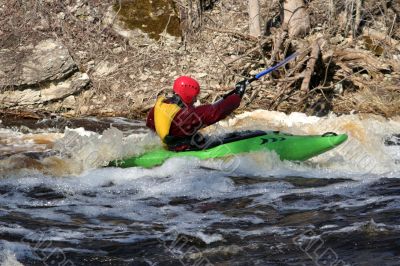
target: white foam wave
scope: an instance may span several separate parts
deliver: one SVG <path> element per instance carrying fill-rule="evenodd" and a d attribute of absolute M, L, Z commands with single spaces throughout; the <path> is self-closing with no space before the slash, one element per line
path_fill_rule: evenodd
<path fill-rule="evenodd" d="M 244 113 L 220 124 L 227 128 L 238 130 L 258 129 L 263 130 L 277 130 L 293 134 L 321 134 L 328 132 L 345 133 L 349 135 L 349 140 L 335 149 L 309 160 L 315 164 L 313 167 L 329 169 L 346 173 L 371 174 L 384 174 L 396 171 L 400 171 L 400 166 L 398 163 L 400 156 L 400 146 L 396 146 L 388 147 L 384 145 L 384 140 L 392 135 L 400 133 L 400 123 L 399 119 L 388 120 L 377 116 L 346 115 L 338 116 L 332 114 L 326 117 L 321 118 L 298 113 L 294 113 L 287 115 L 280 112 L 261 110 Z"/>
<path fill-rule="evenodd" d="M 18 243 L 14 243 L 3 240 L 0 240 L 0 265 L 3 266 L 23 266 L 23 264 L 18 261 L 19 257 L 21 257 L 28 256 L 28 257 L 33 255 L 28 246 L 24 244 Z"/>
<path fill-rule="evenodd" d="M 400 146 L 384 146 L 384 140 L 392 135 L 400 133 L 400 123 L 399 119 L 388 120 L 375 116 L 347 115 L 339 116 L 331 115 L 321 118 L 298 113 L 286 114 L 274 111 L 256 110 L 258 111 L 244 113 L 232 119 L 221 122 L 204 130 L 207 134 L 222 134 L 228 132 L 244 130 L 277 130 L 294 134 L 321 134 L 328 131 L 349 134 L 349 140 L 335 149 L 314 158 L 303 164 L 280 162 L 272 153 L 244 155 L 239 156 L 240 163 L 227 159 L 210 160 L 200 163 L 207 167 L 218 169 L 225 173 L 231 172 L 255 176 L 272 175 L 297 174 L 308 176 L 313 173 L 325 175 L 329 177 L 341 175 L 385 174 L 398 173 L 400 169 Z M 38 163 L 44 167 L 32 167 L 46 173 L 51 173 L 55 175 L 78 175 L 87 170 L 101 167 L 107 165 L 109 161 L 134 156 L 162 145 L 154 133 L 135 133 L 127 136 L 121 131 L 112 127 L 100 134 L 88 131 L 81 128 L 75 129 L 66 128 L 63 136 L 53 137 L 54 148 L 60 155 L 44 159 Z M 19 159 L 0 163 L 6 170 L 10 170 L 10 166 L 18 168 Z M 15 133 L 19 139 L 27 139 L 22 133 Z M 155 170 L 148 175 L 156 174 L 157 170 Z M 26 163 L 20 167 L 25 167 Z"/>
<path fill-rule="evenodd" d="M 8 250 L 4 250 L 6 251 L 0 251 L 0 265 L 5 266 L 23 266 L 23 264 L 18 261 L 15 254 Z"/>

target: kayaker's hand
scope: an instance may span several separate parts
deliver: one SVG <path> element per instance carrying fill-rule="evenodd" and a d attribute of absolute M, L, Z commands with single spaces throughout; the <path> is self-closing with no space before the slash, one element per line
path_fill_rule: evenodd
<path fill-rule="evenodd" d="M 242 98 L 245 92 L 246 88 L 246 82 L 248 81 L 244 80 L 239 82 L 235 85 L 235 88 L 234 93 L 235 93 L 241 97 Z"/>
<path fill-rule="evenodd" d="M 224 99 L 225 99 L 231 95 L 236 94 L 236 89 L 234 89 L 232 90 L 226 94 L 221 97 Z"/>
<path fill-rule="evenodd" d="M 224 99 L 233 94 L 237 94 L 238 95 L 242 98 L 244 94 L 246 88 L 247 80 L 242 80 L 244 81 L 241 81 L 236 84 L 234 89 L 228 93 L 224 95 L 223 96 L 222 98 Z"/>

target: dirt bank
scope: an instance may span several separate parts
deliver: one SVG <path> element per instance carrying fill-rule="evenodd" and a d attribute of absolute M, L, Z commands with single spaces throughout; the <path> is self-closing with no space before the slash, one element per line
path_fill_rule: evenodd
<path fill-rule="evenodd" d="M 116 1 L 48 1 L 0 1 L 1 26 L 0 37 L 0 53 L 4 62 L 0 68 L 0 107 L 3 114 L 24 115 L 57 113 L 71 117 L 92 115 L 109 116 L 143 117 L 158 95 L 169 92 L 174 79 L 181 75 L 190 75 L 198 79 L 202 85 L 201 102 L 212 102 L 227 91 L 238 81 L 255 74 L 281 60 L 293 52 L 300 53 L 296 60 L 252 85 L 244 99 L 240 110 L 265 109 L 287 112 L 298 111 L 316 115 L 324 115 L 330 112 L 341 113 L 357 112 L 378 114 L 388 117 L 400 115 L 400 19 L 398 15 L 400 5 L 394 1 L 364 1 L 362 5 L 350 5 L 348 1 L 309 1 L 305 4 L 309 18 L 309 29 L 295 34 L 290 23 L 285 24 L 285 18 L 282 9 L 286 2 L 260 0 L 262 36 L 257 38 L 249 34 L 247 1 L 200 1 L 198 5 L 189 5 L 184 1 L 174 1 L 162 7 L 143 6 L 148 12 L 137 13 L 129 9 L 135 1 L 122 1 L 120 6 Z M 165 29 L 159 32 L 160 24 L 154 23 L 158 31 L 153 31 L 147 22 L 135 28 L 141 22 L 136 19 L 147 16 L 163 18 Z M 180 35 L 176 30 L 178 20 L 181 26 Z M 128 24 L 130 15 L 136 24 Z M 169 23 L 174 23 L 174 30 L 169 28 Z M 151 33 L 145 33 L 147 27 Z"/>

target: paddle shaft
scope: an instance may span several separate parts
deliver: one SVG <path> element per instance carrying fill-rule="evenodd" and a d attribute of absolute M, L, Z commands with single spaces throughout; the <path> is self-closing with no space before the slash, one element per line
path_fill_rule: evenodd
<path fill-rule="evenodd" d="M 246 86 L 253 82 L 253 81 L 257 80 L 266 75 L 270 73 L 280 67 L 286 64 L 290 61 L 294 59 L 298 54 L 299 53 L 295 52 L 280 62 L 273 66 L 257 74 L 251 78 L 247 79 L 241 82 L 245 82 L 245 84 Z M 224 97 L 226 97 L 235 93 L 235 90 L 232 90 L 232 91 L 225 95 Z"/>

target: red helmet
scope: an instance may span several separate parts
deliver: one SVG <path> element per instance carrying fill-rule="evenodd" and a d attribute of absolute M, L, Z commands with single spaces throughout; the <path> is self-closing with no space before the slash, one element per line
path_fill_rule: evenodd
<path fill-rule="evenodd" d="M 178 95 L 179 95 L 182 100 L 185 104 L 192 104 L 193 101 L 195 97 L 199 94 L 200 90 L 200 86 L 198 82 L 192 78 L 187 76 L 181 76 L 174 81 L 173 87 L 173 91 Z"/>

